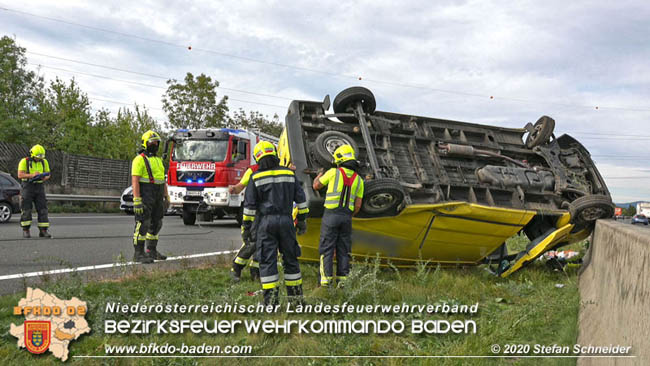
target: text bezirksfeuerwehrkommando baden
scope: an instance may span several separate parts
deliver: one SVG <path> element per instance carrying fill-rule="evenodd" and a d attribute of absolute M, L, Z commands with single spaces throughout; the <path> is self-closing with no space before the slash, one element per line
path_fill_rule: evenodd
<path fill-rule="evenodd" d="M 435 304 L 408 304 L 404 303 L 395 305 L 356 305 L 347 303 L 337 304 L 326 304 L 322 303 L 302 305 L 271 305 L 267 306 L 260 304 L 217 303 L 201 304 L 165 304 L 161 303 L 153 304 L 140 303 L 126 304 L 115 302 L 107 302 L 104 313 L 121 314 L 191 314 L 195 313 L 212 314 L 230 313 L 235 314 L 266 313 L 276 313 L 284 310 L 288 314 L 303 314 L 307 313 L 322 314 L 343 314 L 347 313 L 362 314 L 397 314 L 408 313 L 473 314 L 478 312 L 478 303 L 471 305 L 441 303 Z"/>

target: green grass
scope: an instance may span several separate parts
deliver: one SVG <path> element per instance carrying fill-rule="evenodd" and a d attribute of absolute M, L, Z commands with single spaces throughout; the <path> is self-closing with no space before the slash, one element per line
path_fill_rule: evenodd
<path fill-rule="evenodd" d="M 478 314 L 453 316 L 441 314 L 359 315 L 285 314 L 264 315 L 260 314 L 180 315 L 175 316 L 150 314 L 135 316 L 140 319 L 358 319 L 403 320 L 407 325 L 414 319 L 474 319 L 478 326 L 476 334 L 418 335 L 408 333 L 376 335 L 248 334 L 242 329 L 233 335 L 196 335 L 191 333 L 179 335 L 104 335 L 102 329 L 105 319 L 129 319 L 124 315 L 104 314 L 105 304 L 110 301 L 129 303 L 137 302 L 182 304 L 236 302 L 242 304 L 257 304 L 262 296 L 248 296 L 260 286 L 250 281 L 246 271 L 240 284 L 230 285 L 227 264 L 206 268 L 148 274 L 125 272 L 123 280 L 80 285 L 73 279 L 46 284 L 42 289 L 64 299 L 74 296 L 88 302 L 90 312 L 86 316 L 93 331 L 70 344 L 70 355 L 103 355 L 105 342 L 112 345 L 150 343 L 230 345 L 252 345 L 254 355 L 369 355 L 378 356 L 401 355 L 490 355 L 490 345 L 514 343 L 572 345 L 576 342 L 579 299 L 576 268 L 569 268 L 564 272 L 552 271 L 539 261 L 505 279 L 494 277 L 483 266 L 446 268 L 421 265 L 409 270 L 380 266 L 372 261 L 353 265 L 347 286 L 343 289 L 326 289 L 317 287 L 318 266 L 310 264 L 301 264 L 307 303 L 398 304 L 435 304 L 445 302 L 452 304 L 480 304 Z M 575 359 L 395 359 L 391 358 L 355 359 L 252 359 L 244 357 L 224 360 L 210 359 L 71 359 L 67 363 L 102 365 L 185 365 L 225 363 L 231 365 L 299 364 L 304 365 L 403 365 L 575 365 Z M 0 365 L 52 364 L 60 364 L 59 360 L 48 354 L 36 357 L 23 350 L 16 350 L 16 339 L 8 333 L 9 323 L 20 323 L 23 318 L 12 315 L 12 308 L 24 294 L 0 297 Z M 511 248 L 525 246 L 525 238 L 515 236 L 510 243 Z"/>

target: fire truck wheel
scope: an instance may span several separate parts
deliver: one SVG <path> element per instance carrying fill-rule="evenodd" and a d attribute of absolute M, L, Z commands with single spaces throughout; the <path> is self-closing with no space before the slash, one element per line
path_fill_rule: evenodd
<path fill-rule="evenodd" d="M 333 102 L 333 109 L 335 113 L 354 113 L 355 104 L 361 101 L 364 112 L 369 114 L 374 112 L 376 107 L 376 101 L 374 95 L 369 89 L 362 87 L 350 87 L 340 92 L 335 98 Z M 338 117 L 338 119 L 345 123 L 359 123 L 356 117 Z"/>
<path fill-rule="evenodd" d="M 196 213 L 188 211 L 189 210 L 184 210 L 182 214 L 183 222 L 186 225 L 194 225 L 196 221 Z"/>
<path fill-rule="evenodd" d="M 358 158 L 358 147 L 355 141 L 351 137 L 344 133 L 337 131 L 325 131 L 318 136 L 312 148 L 313 155 L 319 165 L 323 167 L 328 168 L 332 165 L 333 159 L 332 155 L 337 148 L 343 145 L 348 144 L 352 146 L 355 151 L 355 154 Z"/>
<path fill-rule="evenodd" d="M 405 193 L 400 183 L 396 179 L 388 178 L 380 178 L 365 182 L 363 203 L 361 209 L 365 217 L 369 217 L 388 216 L 396 214 L 397 207 L 401 204 L 405 197 Z"/>

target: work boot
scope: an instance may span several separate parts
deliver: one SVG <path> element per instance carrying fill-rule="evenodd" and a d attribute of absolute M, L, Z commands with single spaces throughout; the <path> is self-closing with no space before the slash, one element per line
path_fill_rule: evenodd
<path fill-rule="evenodd" d="M 298 285 L 296 286 L 287 286 L 287 291 L 288 299 L 291 304 L 292 305 L 296 306 L 297 305 L 305 305 L 303 294 L 302 285 Z"/>
<path fill-rule="evenodd" d="M 258 267 L 250 267 L 250 273 L 252 281 L 257 282 L 261 281 L 260 280 L 260 272 Z"/>
<path fill-rule="evenodd" d="M 146 243 L 146 254 L 153 260 L 165 260 L 168 258 L 167 257 L 156 250 L 157 244 L 157 240 L 147 240 Z"/>
<path fill-rule="evenodd" d="M 31 238 L 31 235 L 29 229 L 24 229 L 23 232 L 23 238 Z"/>
<path fill-rule="evenodd" d="M 241 276 L 241 272 L 244 266 L 234 262 L 233 263 L 230 273 L 232 282 L 236 283 L 240 282 Z"/>
<path fill-rule="evenodd" d="M 154 260 L 145 253 L 144 248 L 144 242 L 142 241 L 138 241 L 138 243 L 134 246 L 135 252 L 134 251 L 133 261 L 135 262 L 142 263 L 146 264 L 153 263 Z"/>
<path fill-rule="evenodd" d="M 51 234 L 48 232 L 47 228 L 39 228 L 39 237 L 51 238 Z"/>
<path fill-rule="evenodd" d="M 264 300 L 264 304 L 265 306 L 272 305 L 279 305 L 279 289 L 280 288 L 277 287 L 270 289 L 264 289 L 263 292 Z"/>

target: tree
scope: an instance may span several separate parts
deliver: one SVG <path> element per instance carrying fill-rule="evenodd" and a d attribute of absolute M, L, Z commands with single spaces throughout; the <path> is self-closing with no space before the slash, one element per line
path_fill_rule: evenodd
<path fill-rule="evenodd" d="M 279 137 L 283 129 L 283 124 L 279 121 L 279 117 L 276 113 L 271 119 L 259 112 L 255 111 L 250 111 L 248 114 L 241 108 L 233 113 L 232 117 L 229 116 L 228 127 L 233 128 L 239 128 L 249 130 L 260 131 L 274 136 Z"/>
<path fill-rule="evenodd" d="M 173 79 L 167 81 L 168 87 L 162 99 L 164 110 L 167 114 L 169 121 L 167 125 L 168 128 L 187 128 L 191 129 L 208 128 L 221 128 L 226 126 L 228 109 L 227 104 L 227 96 L 224 96 L 218 103 L 216 89 L 219 84 L 215 79 L 214 83 L 211 78 L 203 74 L 196 77 L 191 73 L 188 72 L 184 80 L 184 83 L 180 83 Z"/>
<path fill-rule="evenodd" d="M 0 40 L 0 141 L 28 144 L 32 143 L 34 131 L 39 127 L 32 119 L 38 108 L 39 100 L 42 96 L 43 79 L 35 73 L 26 69 L 25 49 L 16 45 L 14 40 L 4 35 Z"/>

